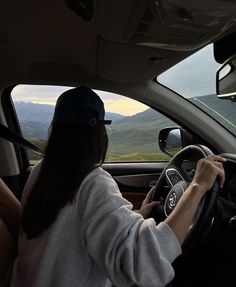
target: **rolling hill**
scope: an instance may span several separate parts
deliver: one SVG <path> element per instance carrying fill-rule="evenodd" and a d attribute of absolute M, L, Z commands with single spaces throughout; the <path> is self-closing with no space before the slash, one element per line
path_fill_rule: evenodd
<path fill-rule="evenodd" d="M 52 120 L 55 106 L 51 105 L 41 104 L 37 104 L 29 102 L 15 102 L 15 107 L 20 123 L 24 137 L 28 139 L 33 138 L 45 140 L 48 136 L 48 128 Z M 115 121 L 122 119 L 125 116 L 115 113 L 110 113 L 106 113 L 106 118 Z"/>
<path fill-rule="evenodd" d="M 120 155 L 139 154 L 155 154 L 160 152 L 158 145 L 158 134 L 160 129 L 170 126 L 176 126 L 176 124 L 161 114 L 151 109 L 148 109 L 143 112 L 130 116 L 125 116 L 113 113 L 106 113 L 106 118 L 113 120 L 109 134 L 109 153 L 115 158 Z M 54 110 L 54 106 L 20 102 L 16 102 L 15 105 L 22 129 L 24 137 L 31 141 L 41 143 L 46 141 L 48 134 L 48 128 L 52 118 Z M 231 101 L 215 100 L 215 95 L 208 95 L 206 96 L 196 97 L 189 99 L 204 110 L 209 106 L 217 111 L 210 110 L 211 116 L 223 122 L 230 129 L 235 129 L 235 126 L 227 122 L 227 119 L 220 117 L 221 113 L 225 114 L 227 108 L 227 118 L 233 122 L 236 122 L 236 117 L 235 108 Z"/>
<path fill-rule="evenodd" d="M 157 139 L 160 128 L 167 126 L 173 125 L 175 124 L 161 114 L 151 109 L 144 110 L 145 111 L 132 116 L 123 116 L 119 114 L 111 113 L 106 113 L 106 118 L 113 120 L 111 127 L 112 131 L 109 135 L 109 151 L 114 157 L 118 154 L 142 153 L 155 153 L 159 152 Z M 42 141 L 46 141 L 48 136 L 48 128 L 52 118 L 54 110 L 54 106 L 30 103 L 16 102 L 15 107 L 17 112 L 24 137 L 32 141 L 41 145 Z"/>

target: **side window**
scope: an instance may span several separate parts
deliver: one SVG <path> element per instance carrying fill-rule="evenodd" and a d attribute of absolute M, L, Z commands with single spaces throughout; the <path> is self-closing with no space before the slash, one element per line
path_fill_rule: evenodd
<path fill-rule="evenodd" d="M 165 127 L 177 125 L 175 123 L 156 111 L 143 104 L 123 96 L 101 91 L 96 91 L 102 99 L 105 105 L 106 114 L 106 118 L 112 120 L 112 125 L 107 127 L 109 139 L 109 145 L 106 162 L 128 162 L 151 161 L 167 160 L 169 157 L 160 151 L 157 139 L 159 130 Z M 47 86 L 19 85 L 12 90 L 11 95 L 23 136 L 29 141 L 43 149 L 47 141 L 48 135 L 48 131 L 53 115 L 55 105 L 57 98 L 66 90 L 71 87 Z M 31 151 L 27 151 L 29 159 L 32 164 L 40 158 L 40 156 Z"/>

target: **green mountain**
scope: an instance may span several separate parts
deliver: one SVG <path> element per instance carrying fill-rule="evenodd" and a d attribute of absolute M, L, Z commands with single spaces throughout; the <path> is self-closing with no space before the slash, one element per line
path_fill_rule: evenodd
<path fill-rule="evenodd" d="M 135 115 L 126 117 L 115 113 L 107 113 L 105 118 L 113 120 L 111 127 L 111 132 L 109 132 L 109 155 L 112 159 L 117 160 L 123 155 L 127 157 L 136 158 L 140 156 L 143 158 L 143 156 L 149 154 L 149 156 L 153 158 L 156 154 L 160 152 L 158 146 L 158 133 L 161 128 L 175 124 L 161 114 L 151 109 L 148 109 Z M 42 148 L 48 137 L 48 128 L 52 118 L 54 110 L 54 106 L 19 102 L 15 104 L 15 105 L 24 137 L 35 143 Z M 131 158 L 127 158 L 128 161 Z"/>
<path fill-rule="evenodd" d="M 161 128 L 172 126 L 176 126 L 176 124 L 161 114 L 151 109 L 148 109 L 143 112 L 130 116 L 124 116 L 117 114 L 107 113 L 105 118 L 113 120 L 111 127 L 109 130 L 109 159 L 114 161 L 125 160 L 140 159 L 144 160 L 162 158 L 159 148 L 158 141 L 158 134 Z M 37 144 L 42 147 L 48 136 L 48 128 L 51 121 L 54 109 L 54 106 L 26 103 L 16 103 L 16 108 L 22 129 L 24 137 Z M 216 95 L 205 95 L 207 96 L 196 97 L 189 99 L 191 101 L 202 109 L 210 111 L 212 117 L 221 122 L 231 130 L 231 129 L 235 131 L 235 125 L 229 122 L 236 123 L 235 103 L 225 100 L 216 100 Z"/>
<path fill-rule="evenodd" d="M 34 138 L 35 139 L 39 139 L 46 140 L 48 136 L 48 129 L 53 117 L 54 110 L 55 106 L 51 105 L 43 104 L 37 104 L 29 102 L 16 102 L 14 103 L 16 111 L 24 137 L 30 139 Z M 106 113 L 106 118 L 115 121 L 122 119 L 124 116 L 117 113 L 110 113 Z"/>
<path fill-rule="evenodd" d="M 210 115 L 216 120 L 221 123 L 230 131 L 235 134 L 236 132 L 236 103 L 231 101 L 231 100 L 216 99 L 216 95 L 212 94 L 211 95 L 201 96 L 199 97 L 189 98 L 189 100 L 199 107 L 204 111 L 206 111 Z"/>
<path fill-rule="evenodd" d="M 39 104 L 28 102 L 14 102 L 14 104 L 18 117 L 19 118 L 21 122 L 29 122 L 27 123 L 33 122 L 44 123 L 48 125 L 49 127 L 49 124 L 52 120 L 55 107 L 54 105 L 43 104 Z M 123 118 L 124 116 L 117 113 L 112 113 L 106 112 L 106 117 L 114 121 L 115 120 L 119 120 Z"/>
<path fill-rule="evenodd" d="M 153 153 L 160 152 L 158 144 L 158 134 L 161 128 L 169 126 L 177 125 L 171 121 L 167 118 L 161 114 L 151 109 L 148 109 L 143 112 L 132 116 L 125 117 L 122 119 L 114 122 L 111 127 L 112 131 L 110 137 L 110 144 L 109 148 L 110 152 L 115 153 L 142 153 L 149 152 Z"/>

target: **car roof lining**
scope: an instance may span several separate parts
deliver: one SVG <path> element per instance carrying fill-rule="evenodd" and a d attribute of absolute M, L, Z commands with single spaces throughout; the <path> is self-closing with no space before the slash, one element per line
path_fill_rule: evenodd
<path fill-rule="evenodd" d="M 63 0 L 41 1 L 29 0 L 18 1 L 14 0 L 9 2 L 3 0 L 0 4 L 0 54 L 2 55 L 0 69 L 1 77 L 0 82 L 2 86 L 20 83 L 45 84 L 77 85 L 82 82 L 98 86 L 106 83 L 107 87 L 114 85 L 124 84 L 147 85 L 149 80 L 199 49 L 203 44 L 187 50 L 170 50 L 147 46 L 130 41 L 128 37 L 143 18 L 142 9 L 151 1 L 126 1 L 102 0 L 94 2 L 97 13 L 90 24 L 85 21 L 68 8 Z M 206 0 L 203 5 L 209 10 L 215 2 L 221 8 L 225 6 L 228 14 L 233 3 L 223 4 L 217 0 Z M 174 1 L 180 6 L 192 5 L 197 9 L 200 4 L 195 1 Z M 223 31 L 214 31 L 216 38 L 221 37 Z M 114 19 L 111 26 L 107 25 L 107 21 Z M 150 31 L 153 31 L 153 23 L 150 27 Z"/>

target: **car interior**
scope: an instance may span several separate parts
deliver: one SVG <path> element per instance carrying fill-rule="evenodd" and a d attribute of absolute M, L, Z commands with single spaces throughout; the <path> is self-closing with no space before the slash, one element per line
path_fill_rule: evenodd
<path fill-rule="evenodd" d="M 200 205 L 183 247 L 183 254 L 173 262 L 175 277 L 169 286 L 235 286 L 236 247 L 236 102 L 236 2 L 232 0 L 142 0 L 86 0 L 16 1 L 1 1 L 0 56 L 0 176 L 19 201 L 32 167 L 42 156 L 56 99 L 64 89 L 85 85 L 103 94 L 106 111 L 112 113 L 114 126 L 111 126 L 111 149 L 103 168 L 110 173 L 117 183 L 123 196 L 133 203 L 134 209 L 138 209 L 150 188 L 156 186 L 155 199 L 161 201 L 161 208 L 153 210 L 151 215 L 158 223 L 168 216 L 193 177 L 197 160 L 211 154 L 221 155 L 227 160 L 224 164 L 226 179 L 222 189 L 216 181 L 212 190 L 207 193 Z M 132 113 L 125 113 L 125 108 L 136 107 L 136 102 L 139 108 Z M 133 102 L 124 102 L 120 111 L 117 106 L 124 98 Z M 110 103 L 115 98 L 119 99 L 109 111 Z"/>

